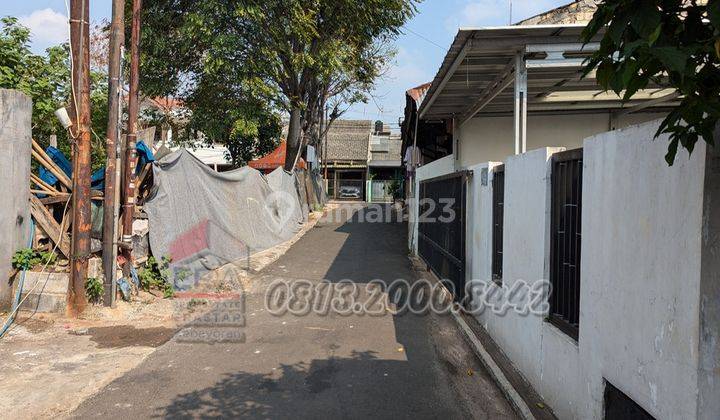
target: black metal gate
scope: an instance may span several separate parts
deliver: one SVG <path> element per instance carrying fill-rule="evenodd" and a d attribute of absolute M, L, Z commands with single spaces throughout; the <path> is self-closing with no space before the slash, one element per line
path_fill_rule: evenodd
<path fill-rule="evenodd" d="M 454 300 L 459 301 L 465 297 L 465 268 L 466 264 L 465 251 L 465 236 L 466 222 L 465 217 L 467 173 L 463 171 L 427 180 L 421 182 L 418 196 L 419 202 L 418 225 L 418 254 L 435 274 L 441 279 L 451 280 L 454 290 Z"/>

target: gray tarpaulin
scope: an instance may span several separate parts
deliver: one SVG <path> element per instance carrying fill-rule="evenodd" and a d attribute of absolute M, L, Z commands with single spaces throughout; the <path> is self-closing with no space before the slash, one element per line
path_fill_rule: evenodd
<path fill-rule="evenodd" d="M 265 177 L 255 169 L 245 167 L 232 171 L 219 173 L 208 167 L 185 150 L 179 150 L 153 164 L 154 184 L 153 190 L 144 207 L 149 219 L 150 241 L 151 250 L 155 257 L 170 256 L 173 261 L 171 265 L 177 289 L 184 289 L 190 286 L 207 272 L 230 262 L 241 263 L 251 254 L 269 248 L 292 238 L 307 217 L 300 204 L 295 183 L 295 177 L 279 169 Z"/>

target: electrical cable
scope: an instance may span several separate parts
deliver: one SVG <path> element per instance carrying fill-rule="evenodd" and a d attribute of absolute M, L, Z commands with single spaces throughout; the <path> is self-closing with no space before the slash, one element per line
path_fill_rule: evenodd
<path fill-rule="evenodd" d="M 40 283 L 38 280 L 26 294 L 26 296 L 15 305 L 8 317 L 2 330 L 0 330 L 0 338 L 5 334 L 14 321 L 14 317 L 21 306 L 30 295 L 32 291 L 34 291 Z M 65 224 L 67 213 L 72 196 L 72 192 L 64 207 L 62 220 L 60 226 L 60 235 L 55 242 L 55 245 L 50 254 L 54 254 L 57 250 L 64 234 L 65 228 Z M 44 273 L 52 258 L 50 256 L 39 273 Z M 50 277 L 49 272 L 43 284 L 43 288 L 46 285 Z M 27 270 L 23 270 L 23 284 L 24 282 L 24 275 Z M 33 245 L 30 242 L 30 247 Z M 34 227 L 33 229 L 33 236 L 34 234 Z M 32 242 L 32 235 L 30 239 Z"/>
<path fill-rule="evenodd" d="M 12 310 L 10 314 L 0 329 L 0 338 L 5 334 L 11 325 L 14 321 L 14 316 L 17 307 L 19 307 L 27 269 L 23 269 L 19 280 L 15 298 L 13 304 Z M 35 225 L 31 217 L 30 222 L 30 233 L 28 243 L 28 248 L 32 247 L 33 238 L 35 234 Z"/>
<path fill-rule="evenodd" d="M 79 123 L 80 119 L 80 115 L 77 100 L 76 92 L 75 88 L 74 67 L 73 55 L 71 17 L 70 8 L 68 0 L 65 0 L 65 3 L 68 16 L 68 39 L 70 64 L 71 94 L 76 117 L 76 123 Z M 79 135 L 79 127 L 77 133 L 73 134 L 71 125 L 67 129 L 70 134 L 71 138 L 76 139 Z M 80 30 L 80 42 L 83 42 L 83 32 L 84 28 L 81 21 Z M 84 15 L 84 1 L 83 3 L 83 17 Z"/>
<path fill-rule="evenodd" d="M 420 38 L 433 45 L 443 50 L 443 51 L 447 49 L 446 48 L 442 46 L 428 38 L 414 31 L 408 27 L 404 27 L 404 29 Z"/>

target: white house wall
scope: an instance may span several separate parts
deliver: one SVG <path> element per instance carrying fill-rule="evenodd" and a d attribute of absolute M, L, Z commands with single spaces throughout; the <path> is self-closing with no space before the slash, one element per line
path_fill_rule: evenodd
<path fill-rule="evenodd" d="M 532 150 L 544 147 L 565 147 L 569 149 L 582 147 L 583 139 L 593 135 L 608 131 L 610 127 L 610 115 L 607 112 L 592 114 L 528 115 L 527 125 L 527 150 Z M 466 167 L 490 161 L 503 161 L 505 157 L 514 154 L 513 116 L 507 117 L 479 117 L 471 120 L 459 129 L 459 156 L 460 166 Z M 617 119 L 616 124 L 618 128 L 653 120 L 659 118 L 663 114 L 649 113 L 637 113 L 624 116 Z"/>
<path fill-rule="evenodd" d="M 512 361 L 562 419 L 602 419 L 605 378 L 659 419 L 717 418 L 720 395 L 719 350 L 720 286 L 716 285 L 720 254 L 717 250 L 720 222 L 706 222 L 720 211 L 707 196 L 713 191 L 719 196 L 720 186 L 704 183 L 706 148 L 700 143 L 691 157 L 681 151 L 672 168 L 663 163 L 668 139 L 652 140 L 659 121 L 593 136 L 584 141 L 584 153 L 580 321 L 579 342 L 574 341 L 538 315 L 523 316 L 511 311 L 501 316 L 488 310 L 476 316 Z M 550 156 L 563 148 L 544 148 L 505 158 L 504 256 L 503 279 L 507 287 L 521 279 L 529 282 L 549 278 Z M 487 163 L 470 166 L 474 173 L 468 192 L 470 278 L 488 280 L 491 274 L 492 230 L 492 172 L 482 186 L 482 169 L 496 165 Z M 531 145 L 534 131 L 528 130 Z M 699 306 L 702 292 L 703 309 Z"/>

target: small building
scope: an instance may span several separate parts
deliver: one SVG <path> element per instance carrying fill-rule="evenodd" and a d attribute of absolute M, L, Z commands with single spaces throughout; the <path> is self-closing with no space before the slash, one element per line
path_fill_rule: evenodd
<path fill-rule="evenodd" d="M 478 310 L 472 315 L 520 374 L 560 419 L 612 419 L 617 412 L 632 413 L 631 418 L 720 418 L 720 290 L 716 280 L 720 259 L 715 242 L 720 233 L 718 194 L 718 151 L 700 142 L 691 156 L 682 151 L 672 167 L 664 162 L 669 136 L 654 137 L 660 121 L 677 102 L 678 94 L 659 83 L 648 86 L 627 102 L 599 87 L 594 72 L 583 78 L 583 59 L 598 47 L 599 38 L 585 45 L 580 39 L 584 24 L 559 24 L 460 29 L 430 87 L 415 101 L 410 90 L 403 134 L 403 148 L 417 145 L 424 162 L 414 171 L 409 203 L 409 248 L 440 278 L 450 280 L 455 298 Z M 511 291 L 536 284 L 537 308 Z M 493 306 L 492 295 L 509 306 Z M 583 6 L 587 2 L 575 2 L 567 7 Z"/>
<path fill-rule="evenodd" d="M 394 198 L 402 195 L 404 177 L 401 152 L 402 146 L 402 140 L 400 135 L 392 133 L 386 125 L 378 121 L 374 132 L 370 138 L 368 165 L 367 200 L 373 202 L 391 202 Z"/>
<path fill-rule="evenodd" d="M 186 147 L 186 150 L 202 162 L 218 172 L 224 172 L 233 169 L 233 165 L 229 155 L 229 151 L 226 146 L 218 144 L 212 145 L 202 145 L 195 147 Z"/>
<path fill-rule="evenodd" d="M 366 200 L 366 185 L 368 166 L 369 143 L 373 128 L 370 120 L 335 120 L 328 130 L 323 164 L 324 176 L 327 184 L 326 189 L 329 199 Z"/>

